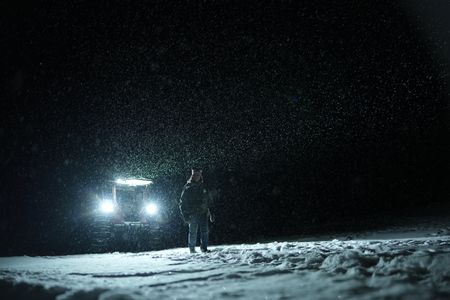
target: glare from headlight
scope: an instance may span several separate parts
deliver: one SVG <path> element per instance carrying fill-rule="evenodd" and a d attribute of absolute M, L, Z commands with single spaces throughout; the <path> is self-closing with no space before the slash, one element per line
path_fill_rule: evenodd
<path fill-rule="evenodd" d="M 134 186 L 132 187 L 140 186 L 144 186 L 154 183 L 150 180 L 140 179 L 117 179 L 116 182 L 118 184 L 123 185 Z"/>
<path fill-rule="evenodd" d="M 110 213 L 114 212 L 115 207 L 113 202 L 110 200 L 105 200 L 101 202 L 100 207 L 101 212 L 109 214 Z"/>
<path fill-rule="evenodd" d="M 157 213 L 158 209 L 156 205 L 157 204 L 151 203 L 149 204 L 145 207 L 145 209 L 147 214 L 151 215 L 155 215 Z"/>

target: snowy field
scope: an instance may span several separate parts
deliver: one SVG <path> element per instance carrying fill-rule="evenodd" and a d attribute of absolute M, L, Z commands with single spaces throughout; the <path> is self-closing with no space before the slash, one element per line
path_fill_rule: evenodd
<path fill-rule="evenodd" d="M 413 230 L 398 232 L 381 232 L 351 237 L 345 236 L 324 237 L 305 241 L 281 241 L 268 243 L 214 246 L 211 253 L 188 254 L 186 249 L 174 249 L 154 252 L 98 254 L 45 257 L 0 257 L 0 295 L 5 299 L 241 299 L 450 299 L 450 238 L 448 226 L 428 232 Z"/>

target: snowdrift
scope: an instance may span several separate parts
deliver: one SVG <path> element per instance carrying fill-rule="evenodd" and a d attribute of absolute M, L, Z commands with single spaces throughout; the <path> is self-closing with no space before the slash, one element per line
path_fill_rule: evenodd
<path fill-rule="evenodd" d="M 186 249 L 174 249 L 154 252 L 97 254 L 48 257 L 0 257 L 0 293 L 3 299 L 229 299 L 237 298 L 254 299 L 444 299 L 450 299 L 450 237 L 446 229 L 432 235 L 413 233 L 397 235 L 395 239 L 370 239 L 346 240 L 344 238 L 318 241 L 292 241 L 220 246 L 212 247 L 210 253 L 189 254 Z"/>

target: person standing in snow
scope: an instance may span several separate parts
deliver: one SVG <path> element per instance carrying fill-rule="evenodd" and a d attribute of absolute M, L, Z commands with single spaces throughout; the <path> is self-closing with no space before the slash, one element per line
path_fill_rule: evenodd
<path fill-rule="evenodd" d="M 188 242 L 188 246 L 191 253 L 196 253 L 195 249 L 198 229 L 200 229 L 200 235 L 201 243 L 200 248 L 202 252 L 209 252 L 207 251 L 209 237 L 208 220 L 209 218 L 213 222 L 213 217 L 209 210 L 210 200 L 208 191 L 203 180 L 202 170 L 198 168 L 192 168 L 191 176 L 183 188 L 179 202 L 179 206 L 183 220 L 189 225 Z"/>

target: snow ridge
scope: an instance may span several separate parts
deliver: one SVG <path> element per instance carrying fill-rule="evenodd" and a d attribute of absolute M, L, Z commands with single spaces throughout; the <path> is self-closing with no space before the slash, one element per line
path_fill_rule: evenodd
<path fill-rule="evenodd" d="M 185 249 L 174 249 L 155 252 L 84 255 L 53 257 L 28 257 L 0 258 L 0 293 L 14 299 L 30 299 L 39 293 L 39 299 L 152 299 L 160 298 L 181 299 L 207 298 L 286 299 L 333 299 L 337 298 L 372 299 L 394 298 L 399 299 L 450 299 L 450 236 L 438 236 L 424 238 L 384 240 L 340 240 L 309 242 L 275 242 L 263 244 L 249 244 L 212 247 L 213 252 L 190 255 Z"/>

